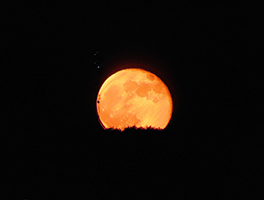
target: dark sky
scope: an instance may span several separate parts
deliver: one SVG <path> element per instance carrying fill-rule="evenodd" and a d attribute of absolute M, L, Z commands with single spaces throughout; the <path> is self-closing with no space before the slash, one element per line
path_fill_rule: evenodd
<path fill-rule="evenodd" d="M 6 180 L 9 185 L 25 183 L 25 189 L 38 191 L 37 187 L 52 188 L 59 184 L 59 193 L 63 194 L 72 187 L 77 193 L 86 195 L 92 190 L 91 195 L 114 195 L 119 190 L 134 194 L 147 192 L 145 195 L 157 193 L 188 197 L 197 194 L 204 195 L 209 190 L 221 195 L 238 192 L 246 193 L 251 175 L 241 166 L 250 163 L 252 158 L 248 152 L 250 144 L 244 128 L 250 117 L 249 96 L 254 95 L 251 83 L 257 80 L 251 77 L 255 69 L 249 67 L 260 65 L 255 61 L 260 54 L 260 45 L 258 41 L 259 19 L 258 6 L 248 3 L 231 4 L 177 3 L 172 5 L 160 3 L 139 3 L 123 4 L 72 2 L 38 2 L 28 1 L 4 6 L 4 27 L 7 31 L 5 36 L 4 57 L 7 68 L 4 72 L 7 88 L 3 96 L 6 110 L 4 114 L 8 124 L 12 124 L 9 128 L 4 157 L 7 161 L 8 174 Z M 173 96 L 175 107 L 171 122 L 163 132 L 150 134 L 148 132 L 129 134 L 121 134 L 105 132 L 98 122 L 95 105 L 97 92 L 105 79 L 114 72 L 131 63 L 143 64 L 162 79 L 168 86 Z M 100 65 L 99 70 L 94 62 L 97 58 Z M 252 172 L 254 167 L 248 166 Z"/>

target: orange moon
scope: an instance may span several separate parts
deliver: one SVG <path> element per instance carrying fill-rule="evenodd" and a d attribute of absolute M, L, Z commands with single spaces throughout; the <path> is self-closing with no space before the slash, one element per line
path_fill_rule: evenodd
<path fill-rule="evenodd" d="M 165 129 L 171 119 L 173 108 L 173 103 L 170 91 L 164 82 L 154 74 L 145 70 L 137 68 L 129 68 L 118 71 L 105 80 L 100 89 L 97 96 L 97 112 L 101 124 L 104 129 L 112 128 L 121 130 L 122 131 L 126 128 L 135 126 L 137 128 L 145 129 L 150 126 L 155 129 Z"/>

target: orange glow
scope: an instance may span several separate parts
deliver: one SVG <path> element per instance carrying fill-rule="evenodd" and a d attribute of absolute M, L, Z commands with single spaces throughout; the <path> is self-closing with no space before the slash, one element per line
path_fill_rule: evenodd
<path fill-rule="evenodd" d="M 152 73 L 138 68 L 131 68 L 127 69 L 121 70 L 112 75 L 104 82 L 99 91 L 97 97 L 97 111 L 100 122 L 104 129 L 110 128 L 119 129 L 122 131 L 126 128 L 134 126 L 138 128 L 145 128 L 149 127 L 163 129 L 167 126 L 171 118 L 173 107 L 172 97 L 169 90 L 162 80 Z"/>

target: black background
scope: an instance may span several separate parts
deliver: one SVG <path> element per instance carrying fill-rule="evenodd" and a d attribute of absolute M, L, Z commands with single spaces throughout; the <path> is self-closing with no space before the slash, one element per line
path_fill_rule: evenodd
<path fill-rule="evenodd" d="M 96 198 L 100 196 L 113 197 L 141 196 L 147 198 L 167 195 L 180 198 L 218 196 L 234 196 L 250 194 L 250 185 L 255 185 L 256 178 L 252 173 L 257 170 L 255 146 L 246 125 L 256 126 L 251 120 L 255 116 L 251 112 L 254 106 L 249 100 L 257 90 L 254 84 L 258 81 L 253 75 L 256 67 L 261 65 L 256 61 L 260 54 L 259 33 L 260 27 L 258 5 L 248 4 L 184 3 L 176 3 L 171 5 L 163 3 L 128 3 L 116 4 L 110 3 L 66 2 L 38 2 L 28 1 L 21 3 L 11 3 L 7 6 L 2 6 L 4 15 L 3 29 L 7 30 L 4 36 L 4 62 L 7 67 L 3 70 L 5 91 L 3 95 L 5 123 L 9 128 L 4 133 L 3 160 L 6 165 L 4 183 L 16 193 L 44 196 L 53 191 L 59 195 L 80 195 L 87 198 Z M 155 73 L 168 85 L 174 99 L 174 109 L 172 118 L 167 128 L 163 131 L 126 131 L 121 133 L 103 130 L 98 121 L 96 110 L 96 95 L 102 83 L 109 75 L 126 66 L 135 66 L 135 63 Z"/>

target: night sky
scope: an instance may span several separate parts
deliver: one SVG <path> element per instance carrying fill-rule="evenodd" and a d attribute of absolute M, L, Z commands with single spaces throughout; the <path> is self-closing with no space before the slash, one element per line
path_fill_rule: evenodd
<path fill-rule="evenodd" d="M 251 164 L 254 160 L 251 153 L 252 149 L 246 126 L 253 114 L 249 98 L 255 95 L 251 83 L 257 80 L 252 76 L 254 69 L 249 67 L 260 65 L 256 60 L 260 53 L 260 45 L 258 41 L 259 17 L 258 6 L 249 4 L 231 4 L 176 3 L 172 5 L 153 3 L 125 3 L 121 4 L 77 2 L 41 2 L 28 1 L 4 6 L 4 27 L 7 31 L 5 36 L 4 59 L 7 67 L 4 71 L 6 89 L 3 94 L 5 123 L 9 125 L 4 146 L 4 159 L 6 164 L 5 183 L 16 194 L 25 193 L 43 196 L 52 191 L 60 195 L 80 195 L 87 198 L 112 197 L 142 196 L 144 199 L 160 195 L 185 198 L 198 196 L 205 197 L 246 195 L 249 191 L 249 182 L 255 181 L 251 172 L 256 170 Z M 96 96 L 101 85 L 107 77 L 126 66 L 141 66 L 157 75 L 166 83 L 172 94 L 174 105 L 173 117 L 165 131 L 137 131 L 133 130 L 122 132 L 104 131 L 98 120 L 96 110 Z"/>

